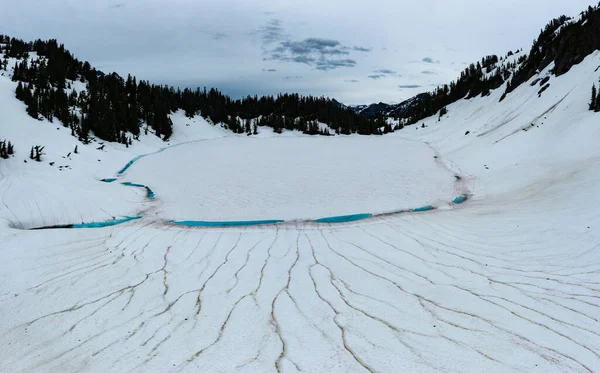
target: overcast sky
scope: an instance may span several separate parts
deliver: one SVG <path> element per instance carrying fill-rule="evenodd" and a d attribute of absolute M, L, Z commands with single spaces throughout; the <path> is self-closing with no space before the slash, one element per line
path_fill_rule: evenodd
<path fill-rule="evenodd" d="M 129 73 L 156 83 L 193 87 L 199 86 L 216 87 L 236 98 L 248 94 L 275 94 L 279 92 L 295 92 L 333 97 L 347 104 L 359 104 L 377 102 L 397 102 L 455 79 L 466 65 L 488 54 L 504 55 L 508 50 L 529 49 L 540 30 L 549 20 L 562 14 L 574 16 L 597 1 L 586 0 L 335 0 L 272 1 L 260 0 L 19 0 L 0 0 L 0 33 L 29 40 L 57 38 L 80 59 L 90 61 L 92 65 L 105 72 L 115 71 L 124 76 Z"/>

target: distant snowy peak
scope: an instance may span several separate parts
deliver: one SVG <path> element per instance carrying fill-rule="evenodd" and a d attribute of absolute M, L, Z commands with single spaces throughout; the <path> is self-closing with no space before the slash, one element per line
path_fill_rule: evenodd
<path fill-rule="evenodd" d="M 389 104 L 381 102 L 368 105 L 361 105 L 347 106 L 334 99 L 330 100 L 338 107 L 344 109 L 350 109 L 360 115 L 368 118 L 372 118 L 382 116 L 396 116 L 403 117 L 413 106 L 421 101 L 427 94 L 423 93 L 397 104 Z"/>
<path fill-rule="evenodd" d="M 347 106 L 342 103 L 341 103 L 335 99 L 331 99 L 331 103 L 332 103 L 339 108 L 343 109 L 347 109 L 349 107 Z"/>
<path fill-rule="evenodd" d="M 422 102 L 425 98 L 429 96 L 429 93 L 421 93 L 398 104 L 392 106 L 392 110 L 390 111 L 390 115 L 395 116 L 404 117 L 410 110 L 412 108 L 416 105 Z"/>
<path fill-rule="evenodd" d="M 390 111 L 391 105 L 381 102 L 379 103 L 375 103 L 367 106 L 363 109 L 358 112 L 361 115 L 368 117 L 375 117 L 381 115 L 386 115 Z"/>
<path fill-rule="evenodd" d="M 350 108 L 360 115 L 370 118 L 380 116 L 403 117 L 416 105 L 423 101 L 423 99 L 429 95 L 428 93 L 422 93 L 397 104 L 375 103 L 368 105 L 361 105 L 351 106 Z"/>

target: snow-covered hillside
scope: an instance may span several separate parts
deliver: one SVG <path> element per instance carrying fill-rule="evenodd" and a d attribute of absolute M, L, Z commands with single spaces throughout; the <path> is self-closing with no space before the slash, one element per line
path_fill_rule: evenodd
<path fill-rule="evenodd" d="M 187 119 L 181 111 L 172 115 L 174 131 L 169 144 L 145 134 L 129 148 L 112 143 L 83 145 L 59 124 L 33 120 L 14 96 L 15 83 L 0 76 L 0 136 L 15 143 L 17 155 L 0 163 L 0 307 L 0 372 L 533 372 L 597 372 L 600 368 L 600 165 L 600 117 L 587 109 L 591 85 L 600 79 L 598 51 L 560 77 L 550 76 L 550 87 L 539 96 L 540 86 L 530 83 L 549 74 L 550 66 L 499 102 L 503 89 L 494 90 L 490 96 L 457 101 L 440 121 L 434 116 L 390 135 L 373 137 L 345 136 L 318 139 L 287 130 L 283 136 L 264 131 L 257 136 L 236 136 L 199 118 Z M 194 227 L 173 224 L 170 220 L 249 220 L 290 220 L 278 224 L 224 227 Z M 98 229 L 31 229 L 27 228 L 83 223 L 118 222 L 127 216 L 139 219 Z M 329 223 L 310 221 L 323 215 L 374 214 L 353 222 Z M 46 145 L 43 163 L 28 160 L 30 146 Z M 131 182 L 150 188 L 132 187 L 120 183 Z M 430 204 L 426 212 L 413 209 Z"/>
<path fill-rule="evenodd" d="M 113 217 L 135 214 L 144 208 L 140 192 L 130 188 L 112 188 L 107 184 L 98 181 L 112 175 L 136 155 L 150 153 L 169 145 L 189 141 L 222 137 L 228 132 L 211 125 L 201 118 L 187 119 L 181 111 L 173 114 L 172 119 L 178 128 L 170 143 L 165 143 L 151 134 L 142 137 L 127 149 L 124 145 L 96 140 L 86 146 L 71 135 L 70 129 L 63 127 L 60 122 L 38 121 L 27 115 L 24 104 L 14 98 L 15 84 L 6 77 L 0 77 L 0 88 L 2 123 L 0 130 L 0 140 L 9 139 L 15 146 L 15 156 L 0 163 L 0 174 L 4 208 L 0 210 L 0 225 L 25 228 L 113 219 Z M 37 145 L 44 146 L 44 155 L 41 163 L 30 159 L 30 148 Z"/>

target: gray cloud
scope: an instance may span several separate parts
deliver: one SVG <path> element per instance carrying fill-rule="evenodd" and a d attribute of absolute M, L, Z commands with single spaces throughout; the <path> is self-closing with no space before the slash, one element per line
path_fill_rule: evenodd
<path fill-rule="evenodd" d="M 433 71 L 429 70 L 425 70 L 421 72 L 422 74 L 429 75 L 437 75 L 437 73 Z"/>
<path fill-rule="evenodd" d="M 304 79 L 303 78 L 303 76 L 287 76 L 285 77 L 281 78 L 285 80 Z"/>
<path fill-rule="evenodd" d="M 323 60 L 317 61 L 316 66 L 318 70 L 326 71 L 327 70 L 334 69 L 342 67 L 355 67 L 356 65 L 356 61 L 352 59 L 342 59 L 340 60 Z"/>
<path fill-rule="evenodd" d="M 213 39 L 218 40 L 220 40 L 229 36 L 229 35 L 222 33 L 218 32 L 211 34 L 213 35 Z"/>
<path fill-rule="evenodd" d="M 257 31 L 254 33 L 258 33 L 261 37 L 263 44 L 270 44 L 274 42 L 279 41 L 285 38 L 284 30 L 281 25 L 281 21 L 277 19 L 270 19 L 265 26 L 263 26 Z"/>
<path fill-rule="evenodd" d="M 220 40 L 229 37 L 229 35 L 225 34 L 226 33 L 207 31 L 201 31 L 204 33 L 209 35 L 215 40 Z"/>
<path fill-rule="evenodd" d="M 261 71 L 266 72 L 275 72 L 278 70 L 274 69 L 270 68 L 272 69 L 264 69 Z"/>
<path fill-rule="evenodd" d="M 396 75 L 396 71 L 388 69 L 378 69 L 380 70 L 375 70 L 374 73 L 376 73 L 386 75 Z"/>
<path fill-rule="evenodd" d="M 411 89 L 423 87 L 420 85 L 399 85 L 399 88 L 404 89 Z"/>
<path fill-rule="evenodd" d="M 284 53 L 288 52 L 294 55 L 306 55 L 314 53 L 322 55 L 348 55 L 349 53 L 346 48 L 343 47 L 339 41 L 330 39 L 309 38 L 301 41 L 285 41 L 281 43 L 279 47 L 275 48 L 274 52 L 279 53 Z"/>
<path fill-rule="evenodd" d="M 122 3 L 119 3 L 109 6 L 109 9 L 114 9 L 121 8 L 125 6 L 126 5 Z"/>
<path fill-rule="evenodd" d="M 354 46 L 353 49 L 354 51 L 365 52 L 370 52 L 372 49 L 373 48 L 369 48 L 358 46 Z"/>
<path fill-rule="evenodd" d="M 350 54 L 350 48 L 345 46 L 337 40 L 320 38 L 308 38 L 300 41 L 290 40 L 280 41 L 277 47 L 271 50 L 267 51 L 268 56 L 264 60 L 276 60 L 284 62 L 293 62 L 313 66 L 318 70 L 326 71 L 342 67 L 352 67 L 356 66 L 356 60 L 349 58 L 340 58 Z M 263 42 L 270 42 L 283 37 L 283 32 L 279 23 L 276 31 L 270 30 L 263 34 Z M 264 29 L 270 27 L 268 24 Z"/>
<path fill-rule="evenodd" d="M 315 62 L 314 58 L 309 57 L 305 56 L 298 56 L 288 59 L 287 59 L 282 55 L 277 53 L 272 55 L 273 59 L 277 59 L 283 61 L 289 61 L 309 65 Z"/>
<path fill-rule="evenodd" d="M 389 69 L 379 69 L 373 71 L 374 75 L 369 75 L 367 76 L 371 79 L 377 80 L 382 78 L 386 78 L 390 76 L 396 76 L 397 72 L 393 70 Z"/>
<path fill-rule="evenodd" d="M 426 57 L 422 59 L 422 62 L 433 64 L 440 64 L 440 61 L 438 60 L 434 60 L 430 57 Z"/>
<path fill-rule="evenodd" d="M 349 83 L 359 83 L 360 81 L 355 79 L 351 79 L 349 80 L 344 80 L 344 82 Z"/>

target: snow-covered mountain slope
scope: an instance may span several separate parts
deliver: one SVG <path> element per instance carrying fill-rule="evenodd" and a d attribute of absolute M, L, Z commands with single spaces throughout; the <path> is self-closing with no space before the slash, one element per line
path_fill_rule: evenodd
<path fill-rule="evenodd" d="M 77 143 L 60 125 L 31 120 L 13 97 L 14 83 L 0 81 L 3 120 L 0 133 L 16 144 L 17 156 L 0 162 L 0 217 L 0 339 L 0 371 L 5 372 L 487 372 L 597 372 L 600 366 L 600 195 L 596 189 L 600 180 L 599 115 L 587 110 L 590 87 L 600 79 L 598 51 L 563 76 L 550 78 L 550 87 L 538 97 L 539 85 L 523 84 L 498 104 L 502 88 L 487 96 L 450 104 L 447 116 L 430 118 L 392 135 L 368 138 L 357 136 L 317 139 L 286 131 L 285 140 L 263 131 L 258 138 L 232 135 L 200 119 L 189 120 L 180 113 L 174 114 L 174 132 L 170 148 L 150 134 L 129 148 L 114 144 L 79 144 L 79 154 L 63 158 Z M 430 196 L 433 210 L 384 215 L 342 224 L 295 221 L 271 225 L 224 227 L 190 227 L 171 224 L 167 219 L 270 219 L 281 203 L 288 217 L 312 217 L 309 206 L 289 206 L 289 193 L 246 193 L 247 185 L 271 187 L 283 179 L 291 191 L 309 179 L 298 199 L 328 203 L 322 213 L 383 212 L 386 195 L 411 202 Z M 114 217 L 141 216 L 138 220 L 99 229 L 24 230 L 36 226 L 110 220 Z M 356 166 L 340 175 L 330 170 L 339 149 L 337 141 L 354 145 Z M 335 193 L 333 179 L 345 176 L 339 189 L 365 195 L 347 203 Z M 29 145 L 47 145 L 43 163 L 27 161 Z M 124 180 L 149 186 L 157 194 L 152 200 L 144 189 L 120 185 Z M 470 198 L 462 204 L 448 201 L 456 190 Z M 122 170 L 136 155 L 148 154 Z M 305 180 L 293 183 L 299 169 Z M 248 205 L 257 214 L 242 215 Z M 100 178 L 115 178 L 114 183 L 101 183 Z M 56 166 L 69 164 L 69 170 L 59 171 Z M 216 196 L 220 182 L 228 186 Z M 549 68 L 531 81 L 548 74 Z"/>
<path fill-rule="evenodd" d="M 118 216 L 135 215 L 145 208 L 141 202 L 141 192 L 131 188 L 113 188 L 107 183 L 100 183 L 101 179 L 108 178 L 136 155 L 150 153 L 169 145 L 193 140 L 219 138 L 227 135 L 228 131 L 209 124 L 202 118 L 187 119 L 181 111 L 172 115 L 172 119 L 179 129 L 168 144 L 153 135 L 143 136 L 128 149 L 124 145 L 97 140 L 85 146 L 71 135 L 70 129 L 63 127 L 60 122 L 37 121 L 26 114 L 24 104 L 14 98 L 15 83 L 4 77 L 0 77 L 0 88 L 2 123 L 0 130 L 0 140 L 9 139 L 15 146 L 15 156 L 0 163 L 0 187 L 2 191 L 2 208 L 0 212 L 0 225 L 26 228 L 113 219 Z M 30 148 L 37 145 L 45 147 L 41 163 L 30 159 Z"/>
<path fill-rule="evenodd" d="M 464 173 L 477 175 L 477 186 L 473 189 L 474 197 L 484 199 L 492 196 L 507 195 L 522 198 L 515 193 L 534 184 L 555 184 L 547 178 L 555 178 L 559 175 L 586 170 L 587 177 L 592 177 L 596 174 L 593 170 L 598 151 L 597 140 L 600 135 L 599 116 L 588 110 L 591 85 L 599 81 L 600 52 L 595 52 L 579 65 L 574 66 L 567 76 L 554 77 L 550 73 L 551 65 L 498 104 L 502 89 L 494 91 L 490 96 L 468 100 L 462 100 L 448 107 L 448 114 L 439 121 L 435 117 L 422 121 L 416 126 L 402 131 L 397 135 L 427 142 L 443 154 L 445 158 L 460 166 Z M 530 85 L 540 77 L 549 77 L 549 88 L 539 96 L 540 84 Z"/>

